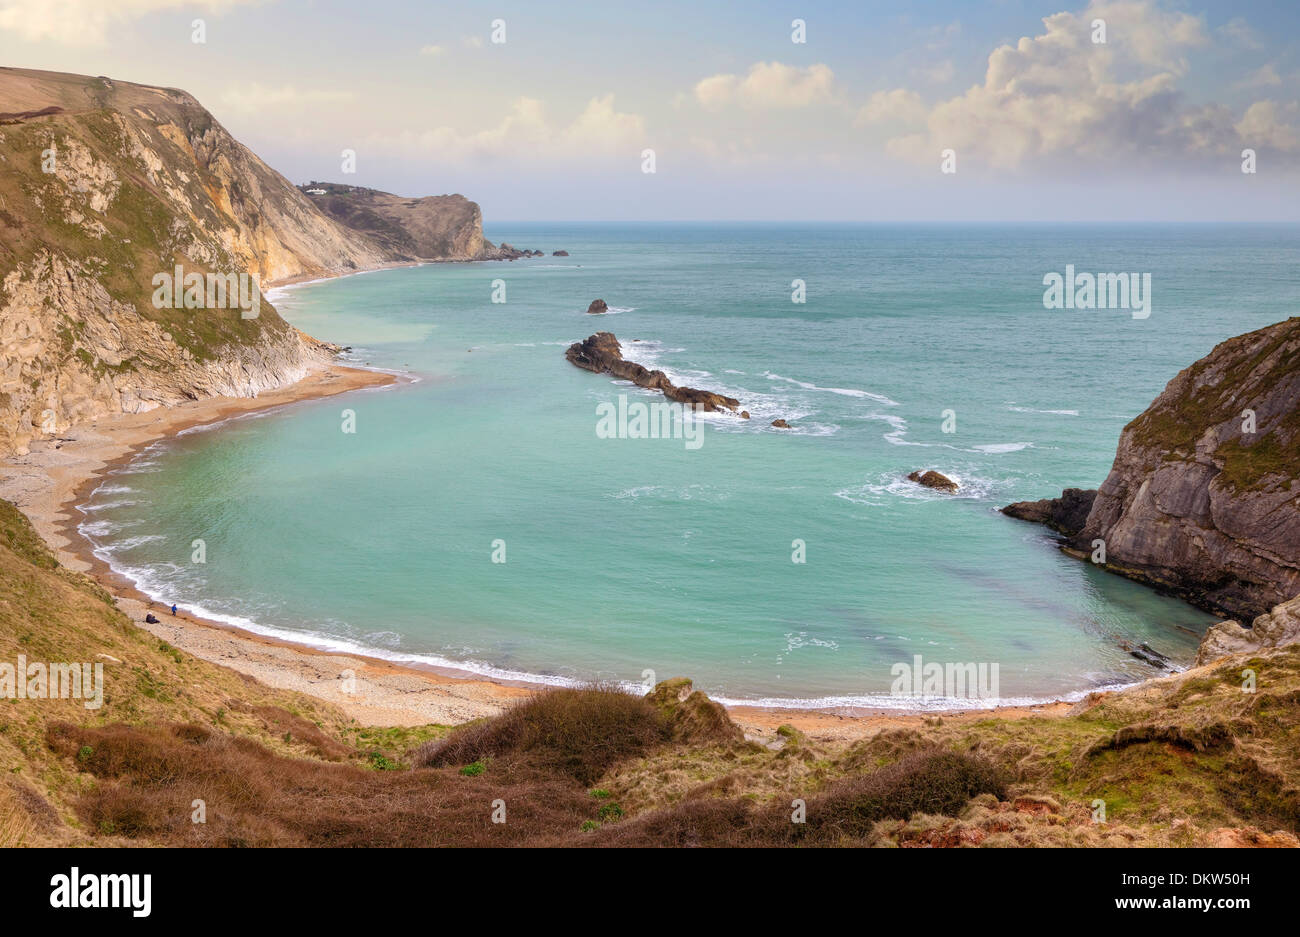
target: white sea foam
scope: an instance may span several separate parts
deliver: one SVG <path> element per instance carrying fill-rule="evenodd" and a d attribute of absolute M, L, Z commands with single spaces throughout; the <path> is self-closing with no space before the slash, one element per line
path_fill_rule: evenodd
<path fill-rule="evenodd" d="M 1022 442 L 1017 443 L 1007 443 L 976 445 L 972 448 L 976 451 L 991 454 L 1000 454 L 1024 450 L 1032 447 L 1032 443 Z"/>
<path fill-rule="evenodd" d="M 1010 487 L 1013 481 L 990 479 L 941 468 L 940 472 L 959 484 L 958 492 L 947 492 L 929 488 L 907 479 L 903 474 L 887 473 L 879 475 L 875 481 L 845 488 L 835 492 L 835 496 L 855 504 L 879 506 L 894 498 L 910 501 L 967 500 L 985 500 L 996 492 Z"/>
<path fill-rule="evenodd" d="M 1007 409 L 1011 411 L 1018 412 L 1043 414 L 1052 415 L 1061 415 L 1078 416 L 1080 411 L 1069 409 L 1039 409 L 1017 406 L 1008 406 Z"/>
<path fill-rule="evenodd" d="M 93 503 L 79 506 L 79 510 L 85 513 L 95 512 L 140 504 L 139 501 L 127 499 L 100 503 Z"/>
<path fill-rule="evenodd" d="M 808 390 L 825 392 L 844 396 L 874 400 L 889 406 L 900 406 L 897 402 L 886 396 L 861 389 L 830 387 L 823 387 L 807 382 L 769 372 L 766 372 L 764 376 L 770 380 L 787 382 Z"/>

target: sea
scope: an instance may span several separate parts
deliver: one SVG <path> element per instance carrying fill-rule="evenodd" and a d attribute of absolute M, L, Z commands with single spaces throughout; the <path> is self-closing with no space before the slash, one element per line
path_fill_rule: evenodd
<path fill-rule="evenodd" d="M 107 562 L 157 600 L 251 630 L 318 646 L 544 684 L 614 683 L 632 687 L 680 675 L 721 700 L 793 707 L 954 708 L 1071 698 L 1160 673 L 1126 649 L 1144 643 L 1178 668 L 1189 664 L 1211 615 L 1060 552 L 1050 531 L 1000 515 L 998 507 L 1104 481 L 1122 428 L 1149 405 L 1173 376 L 1227 338 L 1300 313 L 1298 225 L 982 225 L 522 222 L 490 225 L 486 236 L 546 254 L 512 262 L 436 263 L 377 271 L 274 290 L 266 297 L 293 326 L 349 348 L 343 362 L 403 374 L 400 385 L 282 407 L 191 430 L 149 446 L 103 481 L 81 508 L 80 528 Z M 626 356 L 682 384 L 735 396 L 751 417 L 655 410 L 663 396 L 566 362 L 565 347 L 599 330 L 615 332 Z M 1052 274 L 1150 275 L 1144 309 L 1044 302 Z M 977 695 L 932 685 L 923 695 L 915 675 L 930 664 L 985 667 L 991 678 Z M 960 482 L 955 495 L 920 487 L 905 477 L 932 468 Z M 609 304 L 604 316 L 585 312 L 596 297 Z"/>

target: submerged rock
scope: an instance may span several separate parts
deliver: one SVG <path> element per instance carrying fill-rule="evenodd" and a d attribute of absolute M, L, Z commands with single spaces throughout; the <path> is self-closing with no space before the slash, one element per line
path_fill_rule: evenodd
<path fill-rule="evenodd" d="M 944 475 L 934 470 L 928 470 L 923 473 L 919 471 L 914 471 L 907 476 L 908 480 L 929 488 L 951 492 L 959 491 L 958 483 Z"/>
<path fill-rule="evenodd" d="M 559 257 L 565 257 L 569 256 L 569 252 L 566 250 L 557 250 L 552 252 L 552 256 Z"/>

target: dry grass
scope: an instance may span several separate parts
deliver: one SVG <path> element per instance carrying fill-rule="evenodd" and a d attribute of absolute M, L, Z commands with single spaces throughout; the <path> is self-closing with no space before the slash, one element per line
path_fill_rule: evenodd
<path fill-rule="evenodd" d="M 511 707 L 501 716 L 456 730 L 448 738 L 427 743 L 412 753 L 412 764 L 421 767 L 460 766 L 491 760 L 525 757 L 536 770 L 551 771 L 572 777 L 582 784 L 591 784 L 615 764 L 640 755 L 669 740 L 669 722 L 662 713 L 645 698 L 633 696 L 609 685 L 578 689 L 562 689 L 538 693 Z"/>

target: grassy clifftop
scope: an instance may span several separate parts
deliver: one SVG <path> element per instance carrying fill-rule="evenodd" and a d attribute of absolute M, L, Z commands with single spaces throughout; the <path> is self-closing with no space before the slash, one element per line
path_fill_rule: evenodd
<path fill-rule="evenodd" d="M 0 661 L 103 663 L 103 706 L 89 710 L 82 699 L 0 699 L 0 845 L 781 845 L 985 846 L 1040 845 L 1300 845 L 1300 646 L 1225 661 L 1081 704 L 1062 717 L 955 719 L 929 717 L 903 727 L 883 728 L 854 743 L 816 740 L 788 726 L 766 743 L 745 738 L 716 704 L 681 680 L 667 682 L 643 700 L 603 689 L 546 693 L 497 718 L 457 728 L 364 729 L 322 702 L 275 690 L 171 648 L 129 622 L 91 580 L 60 567 L 19 512 L 0 501 Z M 1246 668 L 1256 676 L 1255 692 L 1242 692 Z M 804 823 L 794 823 L 795 800 L 804 802 Z M 203 803 L 203 822 L 195 823 L 196 800 Z"/>
<path fill-rule="evenodd" d="M 0 68 L 0 451 L 23 451 L 29 441 L 108 413 L 140 411 L 211 395 L 245 396 L 296 381 L 326 354 L 322 346 L 290 327 L 262 297 L 254 316 L 248 300 L 271 280 L 304 275 L 324 275 L 373 266 L 389 258 L 382 247 L 328 219 L 297 189 L 232 137 L 197 101 L 182 91 L 53 72 Z M 182 294 L 188 274 L 244 287 L 240 298 L 200 290 L 187 302 L 156 301 L 157 276 L 169 278 L 173 296 Z"/>

